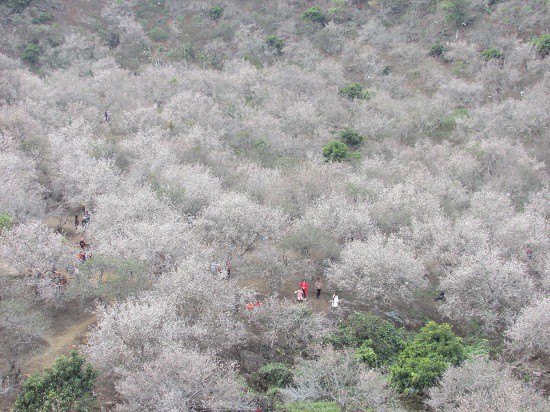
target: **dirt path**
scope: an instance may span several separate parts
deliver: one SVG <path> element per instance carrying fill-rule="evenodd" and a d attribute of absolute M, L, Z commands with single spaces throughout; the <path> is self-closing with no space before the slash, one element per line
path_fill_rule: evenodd
<path fill-rule="evenodd" d="M 43 352 L 32 358 L 23 366 L 22 372 L 25 377 L 28 375 L 41 371 L 45 368 L 51 366 L 56 359 L 62 355 L 68 355 L 72 350 L 77 349 L 81 345 L 86 342 L 88 332 L 91 326 L 96 322 L 96 318 L 95 313 L 81 317 L 76 323 L 67 325 L 69 326 L 60 330 L 52 330 L 50 335 L 46 338 L 48 345 Z"/>

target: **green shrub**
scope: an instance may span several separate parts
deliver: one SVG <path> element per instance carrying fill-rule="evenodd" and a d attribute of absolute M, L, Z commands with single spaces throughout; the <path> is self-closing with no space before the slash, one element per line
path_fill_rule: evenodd
<path fill-rule="evenodd" d="M 320 23 L 323 25 L 326 23 L 326 19 L 327 19 L 326 15 L 321 9 L 319 6 L 314 6 L 304 11 L 301 16 L 302 20 L 309 22 Z"/>
<path fill-rule="evenodd" d="M 361 135 L 356 131 L 349 128 L 344 128 L 344 129 L 340 131 L 339 136 L 341 140 L 349 146 L 359 146 L 363 140 L 364 137 Z"/>
<path fill-rule="evenodd" d="M 69 357 L 62 356 L 56 360 L 52 367 L 45 369 L 43 373 L 39 373 L 32 375 L 24 382 L 23 387 L 13 406 L 13 412 L 34 411 L 38 412 L 61 411 L 92 411 L 95 404 L 95 397 L 92 392 L 93 386 L 98 373 L 90 364 L 85 365 L 85 359 L 74 350 Z"/>
<path fill-rule="evenodd" d="M 34 24 L 42 24 L 53 20 L 53 15 L 50 13 L 41 13 L 36 17 L 31 20 L 31 22 Z"/>
<path fill-rule="evenodd" d="M 284 46 L 283 40 L 275 35 L 268 35 L 265 40 L 267 44 L 269 47 L 275 49 L 279 54 Z"/>
<path fill-rule="evenodd" d="M 550 34 L 542 34 L 541 36 L 533 38 L 532 43 L 535 47 L 540 55 L 543 57 L 545 57 L 550 54 Z"/>
<path fill-rule="evenodd" d="M 340 412 L 341 410 L 336 402 L 322 401 L 315 402 L 296 402 L 282 403 L 277 405 L 275 409 L 276 412 Z"/>
<path fill-rule="evenodd" d="M 109 48 L 113 49 L 119 46 L 120 42 L 120 36 L 118 33 L 114 32 L 109 32 L 106 38 L 106 42 Z"/>
<path fill-rule="evenodd" d="M 4 2 L 12 11 L 16 12 L 20 12 L 30 4 L 32 0 L 5 0 Z"/>
<path fill-rule="evenodd" d="M 363 85 L 357 82 L 353 82 L 340 89 L 339 93 L 343 96 L 352 99 L 368 99 L 372 97 L 372 93 L 369 89 L 364 89 Z"/>
<path fill-rule="evenodd" d="M 374 350 L 372 347 L 372 340 L 365 340 L 361 346 L 355 350 L 355 354 L 356 358 L 365 363 L 371 367 L 377 367 L 382 365 Z"/>
<path fill-rule="evenodd" d="M 438 43 L 433 44 L 430 49 L 428 55 L 432 57 L 443 58 L 445 53 L 446 53 L 447 49 L 445 46 L 438 42 Z"/>
<path fill-rule="evenodd" d="M 391 67 L 389 65 L 385 65 L 382 71 L 382 75 L 389 75 L 391 72 Z"/>
<path fill-rule="evenodd" d="M 323 154 L 325 161 L 338 162 L 349 160 L 350 156 L 350 152 L 348 147 L 345 143 L 338 141 L 333 141 L 326 144 L 323 149 Z"/>
<path fill-rule="evenodd" d="M 482 52 L 483 59 L 486 61 L 493 59 L 501 59 L 503 58 L 503 54 L 498 49 L 494 48 L 490 48 Z"/>
<path fill-rule="evenodd" d="M 31 63 L 35 63 L 38 61 L 40 53 L 40 49 L 39 49 L 38 45 L 30 43 L 26 45 L 21 56 L 23 60 Z"/>
<path fill-rule="evenodd" d="M 223 8 L 222 6 L 218 5 L 216 5 L 211 8 L 208 13 L 209 17 L 213 19 L 214 20 L 219 20 L 223 14 L 224 9 Z"/>
<path fill-rule="evenodd" d="M 158 42 L 166 40 L 168 37 L 168 33 L 163 29 L 159 27 L 155 27 L 149 31 L 148 34 L 150 38 L 154 41 Z"/>
<path fill-rule="evenodd" d="M 469 16 L 471 8 L 471 0 L 447 0 L 443 2 L 442 1 L 441 6 L 445 16 L 445 20 L 450 23 L 454 23 L 457 27 L 461 25 L 466 25 L 470 18 Z"/>
<path fill-rule="evenodd" d="M 13 220 L 10 215 L 11 214 L 6 213 L 0 213 L 0 234 L 5 230 L 10 230 L 13 222 Z"/>
<path fill-rule="evenodd" d="M 357 312 L 352 315 L 343 323 L 339 326 L 339 330 L 328 339 L 328 342 L 333 344 L 336 348 L 347 346 L 355 347 L 360 349 L 356 354 L 363 356 L 368 356 L 368 348 L 372 349 L 376 357 L 377 366 L 390 363 L 397 357 L 399 352 L 405 348 L 405 333 L 403 329 L 398 329 L 390 322 L 371 314 Z"/>
<path fill-rule="evenodd" d="M 195 51 L 192 44 L 188 43 L 182 43 L 184 44 L 179 44 L 176 48 L 170 49 L 165 53 L 170 59 L 178 61 L 182 60 L 195 59 Z"/>
<path fill-rule="evenodd" d="M 435 384 L 449 366 L 459 364 L 467 357 L 461 339 L 454 335 L 450 326 L 446 323 L 439 325 L 432 321 L 422 328 L 413 341 L 409 343 L 399 355 L 397 362 L 390 367 L 390 380 L 393 386 L 402 391 L 416 391 L 423 390 Z"/>
<path fill-rule="evenodd" d="M 261 367 L 258 372 L 255 373 L 253 378 L 254 384 L 257 388 L 265 392 L 273 388 L 284 388 L 292 383 L 293 380 L 291 370 L 284 364 L 275 362 L 273 363 L 269 363 Z"/>

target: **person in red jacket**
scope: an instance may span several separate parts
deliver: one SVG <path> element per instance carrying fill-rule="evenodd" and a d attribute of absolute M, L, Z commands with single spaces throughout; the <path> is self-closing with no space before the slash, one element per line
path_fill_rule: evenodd
<path fill-rule="evenodd" d="M 303 279 L 303 280 L 300 285 L 300 289 L 301 288 L 303 292 L 303 297 L 305 301 L 307 298 L 308 291 L 309 285 L 306 280 L 307 279 Z"/>

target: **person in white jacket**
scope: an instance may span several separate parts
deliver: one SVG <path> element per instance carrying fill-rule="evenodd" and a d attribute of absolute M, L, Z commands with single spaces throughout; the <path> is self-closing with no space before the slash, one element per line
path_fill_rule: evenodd
<path fill-rule="evenodd" d="M 332 304 L 332 308 L 337 308 L 339 303 L 339 298 L 337 292 L 335 292 L 332 297 L 332 301 L 331 299 Z"/>

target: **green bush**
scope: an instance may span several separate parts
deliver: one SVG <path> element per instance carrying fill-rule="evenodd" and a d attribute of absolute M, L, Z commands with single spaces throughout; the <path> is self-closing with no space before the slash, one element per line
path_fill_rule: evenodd
<path fill-rule="evenodd" d="M 438 42 L 432 45 L 428 53 L 428 55 L 432 57 L 443 58 L 445 53 L 446 53 L 447 49 L 445 46 Z"/>
<path fill-rule="evenodd" d="M 168 37 L 168 33 L 163 29 L 159 27 L 155 27 L 149 31 L 148 34 L 150 38 L 154 41 L 158 42 L 166 40 Z"/>
<path fill-rule="evenodd" d="M 302 20 L 309 22 L 320 23 L 324 25 L 326 23 L 326 19 L 327 19 L 326 15 L 321 9 L 319 6 L 314 6 L 304 11 L 301 16 Z"/>
<path fill-rule="evenodd" d="M 0 234 L 5 230 L 10 230 L 13 222 L 13 220 L 9 214 L 7 213 L 0 213 Z"/>
<path fill-rule="evenodd" d="M 341 140 L 349 146 L 359 146 L 363 140 L 364 137 L 361 135 L 356 131 L 349 128 L 344 128 L 344 129 L 340 131 L 339 136 Z"/>
<path fill-rule="evenodd" d="M 39 47 L 35 44 L 30 43 L 26 45 L 21 57 L 25 61 L 32 63 L 36 63 L 39 59 L 40 51 Z"/>
<path fill-rule="evenodd" d="M 25 8 L 30 4 L 32 0 L 5 0 L 4 2 L 12 11 L 17 12 L 21 11 Z"/>
<path fill-rule="evenodd" d="M 443 2 L 442 1 L 441 6 L 445 16 L 445 20 L 450 23 L 454 23 L 457 27 L 461 25 L 466 25 L 470 18 L 469 16 L 471 8 L 471 0 L 447 0 Z"/>
<path fill-rule="evenodd" d="M 222 6 L 216 5 L 211 8 L 208 13 L 209 17 L 213 19 L 214 20 L 219 20 L 223 14 L 224 9 L 223 8 Z"/>
<path fill-rule="evenodd" d="M 293 379 L 291 371 L 285 364 L 276 362 L 272 363 L 269 363 L 261 367 L 258 372 L 255 373 L 253 378 L 254 386 L 265 392 L 274 388 L 284 388 L 292 383 Z"/>
<path fill-rule="evenodd" d="M 376 367 L 381 366 L 381 363 L 373 348 L 372 347 L 373 341 L 369 339 L 370 340 L 365 340 L 361 346 L 355 350 L 355 354 L 356 358 L 365 363 L 371 367 Z"/>
<path fill-rule="evenodd" d="M 550 54 L 550 34 L 542 34 L 541 36 L 533 38 L 532 43 L 535 47 L 540 55 L 543 57 L 545 57 Z"/>
<path fill-rule="evenodd" d="M 41 13 L 36 17 L 31 20 L 31 22 L 34 24 L 42 24 L 53 20 L 53 15 L 50 13 Z"/>
<path fill-rule="evenodd" d="M 109 48 L 113 49 L 119 46 L 120 42 L 120 36 L 118 33 L 114 32 L 109 32 L 106 38 L 106 42 Z"/>
<path fill-rule="evenodd" d="M 275 35 L 268 35 L 265 40 L 267 44 L 269 47 L 275 49 L 279 54 L 284 46 L 283 40 Z"/>
<path fill-rule="evenodd" d="M 63 411 L 92 411 L 95 404 L 95 397 L 92 392 L 93 386 L 98 373 L 90 364 L 85 365 L 85 359 L 74 350 L 69 357 L 62 356 L 56 360 L 52 367 L 45 369 L 43 373 L 38 373 L 30 376 L 24 383 L 22 389 L 13 406 L 13 412 L 33 411 L 38 412 Z"/>
<path fill-rule="evenodd" d="M 390 363 L 397 358 L 399 352 L 405 348 L 405 339 L 406 335 L 403 329 L 398 329 L 390 322 L 371 314 L 356 312 L 347 319 L 347 321 L 341 324 L 338 331 L 329 337 L 328 342 L 333 344 L 337 348 L 348 346 L 359 348 L 356 353 L 359 357 L 364 356 L 370 356 L 368 348 L 372 349 L 376 357 L 376 362 L 377 366 Z"/>
<path fill-rule="evenodd" d="M 490 48 L 482 52 L 483 59 L 486 61 L 493 59 L 501 59 L 504 57 L 502 53 L 498 49 L 494 48 Z"/>
<path fill-rule="evenodd" d="M 439 325 L 432 321 L 422 328 L 413 341 L 409 343 L 399 355 L 397 362 L 390 367 L 390 380 L 393 386 L 402 391 L 416 391 L 423 390 L 435 384 L 449 366 L 460 364 L 466 357 L 465 349 L 461 339 L 454 335 L 450 326 L 446 323 Z"/>
<path fill-rule="evenodd" d="M 349 160 L 350 156 L 350 152 L 348 147 L 345 143 L 338 141 L 333 141 L 326 144 L 323 149 L 323 154 L 325 161 L 338 162 Z"/>
<path fill-rule="evenodd" d="M 363 85 L 357 82 L 353 82 L 340 89 L 339 93 L 343 96 L 350 99 L 368 99 L 372 97 L 372 93 L 369 89 L 364 89 Z"/>
<path fill-rule="evenodd" d="M 322 401 L 315 402 L 296 402 L 282 403 L 277 405 L 275 409 L 276 412 L 340 412 L 341 410 L 336 402 Z"/>

